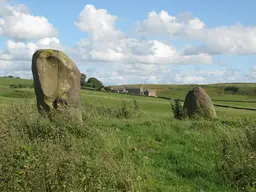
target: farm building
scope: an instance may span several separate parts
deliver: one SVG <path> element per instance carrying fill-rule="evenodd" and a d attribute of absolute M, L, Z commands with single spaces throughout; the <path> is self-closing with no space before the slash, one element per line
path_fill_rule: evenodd
<path fill-rule="evenodd" d="M 111 92 L 122 93 L 128 93 L 128 91 L 124 88 L 126 87 L 118 88 L 114 88 L 112 87 L 110 88 Z"/>
<path fill-rule="evenodd" d="M 156 95 L 156 91 L 155 90 L 147 89 L 144 93 L 144 95 L 151 96 L 155 97 Z"/>
<path fill-rule="evenodd" d="M 110 91 L 113 92 L 119 93 L 119 90 L 112 87 L 110 87 Z"/>
<path fill-rule="evenodd" d="M 139 95 L 144 95 L 143 87 L 138 88 L 134 88 L 130 87 L 131 88 L 126 88 L 126 91 L 128 91 L 128 94 Z"/>
<path fill-rule="evenodd" d="M 127 89 L 124 87 L 119 89 L 119 93 L 128 93 Z"/>
<path fill-rule="evenodd" d="M 111 91 L 113 92 L 122 93 L 126 93 L 134 95 L 139 95 L 154 96 L 152 97 L 156 96 L 156 91 L 151 89 L 148 89 L 144 91 L 143 88 L 143 86 L 139 87 L 126 87 L 112 88 L 111 86 Z"/>

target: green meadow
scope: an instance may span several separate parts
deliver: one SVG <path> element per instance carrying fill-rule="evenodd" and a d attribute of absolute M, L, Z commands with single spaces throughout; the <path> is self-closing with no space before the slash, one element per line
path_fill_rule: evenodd
<path fill-rule="evenodd" d="M 171 108 L 172 101 L 164 99 L 86 90 L 81 90 L 81 96 L 83 123 L 77 123 L 65 115 L 55 114 L 52 122 L 38 114 L 36 106 L 35 96 L 33 88 L 9 88 L 9 84 L 24 84 L 31 85 L 33 81 L 17 79 L 0 78 L 0 145 L 1 149 L 0 162 L 0 191 L 69 191 L 78 192 L 82 191 L 163 192 L 217 192 L 256 191 L 256 111 L 241 110 L 228 108 L 216 107 L 217 119 L 192 119 L 178 120 L 174 118 Z M 256 101 L 255 84 L 239 84 L 240 90 L 233 95 L 221 90 L 228 85 L 222 84 L 202 86 L 213 99 L 232 100 L 237 102 L 223 101 L 214 101 L 214 103 L 236 106 L 256 108 L 256 103 L 240 102 L 235 100 L 248 101 Z M 157 89 L 157 95 L 173 98 L 185 99 L 187 91 L 191 89 L 194 85 L 144 85 L 149 88 Z"/>

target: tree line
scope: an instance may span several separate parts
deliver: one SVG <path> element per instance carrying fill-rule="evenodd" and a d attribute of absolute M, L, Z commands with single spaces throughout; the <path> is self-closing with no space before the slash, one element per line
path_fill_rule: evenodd
<path fill-rule="evenodd" d="M 232 85 L 234 86 L 228 86 L 224 88 L 224 91 L 231 91 L 233 95 L 234 94 L 237 93 L 239 89 L 239 87 Z"/>
<path fill-rule="evenodd" d="M 104 86 L 102 82 L 96 78 L 94 77 L 90 77 L 87 81 L 86 78 L 87 78 L 86 74 L 82 73 L 81 72 L 80 83 L 81 87 L 86 88 L 86 87 L 95 89 L 96 90 L 100 90 L 104 88 Z"/>
<path fill-rule="evenodd" d="M 82 73 L 81 72 L 80 83 L 81 87 L 84 88 L 91 88 L 95 90 L 100 90 L 104 88 L 105 88 L 102 82 L 96 78 L 95 77 L 91 77 L 87 79 L 87 78 L 86 74 Z M 11 89 L 16 88 L 34 88 L 34 84 L 32 83 L 31 85 L 27 84 L 10 84 L 9 86 Z M 4 76 L 4 78 L 11 78 L 20 79 L 20 77 L 15 77 L 11 75 L 7 76 Z M 106 88 L 108 88 L 107 86 Z"/>

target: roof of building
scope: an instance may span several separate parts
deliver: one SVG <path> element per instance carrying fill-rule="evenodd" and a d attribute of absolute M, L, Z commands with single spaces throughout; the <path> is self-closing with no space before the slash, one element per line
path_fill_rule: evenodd
<path fill-rule="evenodd" d="M 124 86 L 122 87 L 111 87 L 113 91 L 114 90 L 122 90 L 127 89 L 125 90 L 134 89 L 139 89 L 143 88 L 143 86 L 139 87 L 134 87 Z"/>
<path fill-rule="evenodd" d="M 126 88 L 127 90 L 132 89 L 142 89 L 139 87 L 130 87 Z"/>
<path fill-rule="evenodd" d="M 146 89 L 146 91 L 155 91 L 157 90 L 151 89 Z"/>
<path fill-rule="evenodd" d="M 112 90 L 118 90 L 125 89 L 123 87 L 112 87 Z"/>

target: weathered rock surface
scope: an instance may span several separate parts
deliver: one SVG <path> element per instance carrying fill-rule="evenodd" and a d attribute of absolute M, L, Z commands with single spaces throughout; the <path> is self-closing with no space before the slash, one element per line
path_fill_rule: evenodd
<path fill-rule="evenodd" d="M 34 82 L 35 92 L 37 101 L 37 105 L 40 113 L 42 109 L 49 113 L 52 109 L 56 109 L 62 111 L 67 111 L 73 116 L 77 118 L 82 121 L 81 111 L 80 94 L 80 71 L 72 60 L 66 55 L 62 52 L 57 50 L 49 49 L 44 49 L 36 51 L 33 55 L 32 60 L 32 70 Z"/>
<path fill-rule="evenodd" d="M 216 116 L 216 112 L 211 99 L 207 93 L 205 92 L 203 88 L 199 87 L 196 87 L 192 90 L 191 90 L 187 93 L 183 107 L 189 117 L 191 117 L 195 115 L 206 117 L 214 117 Z"/>

